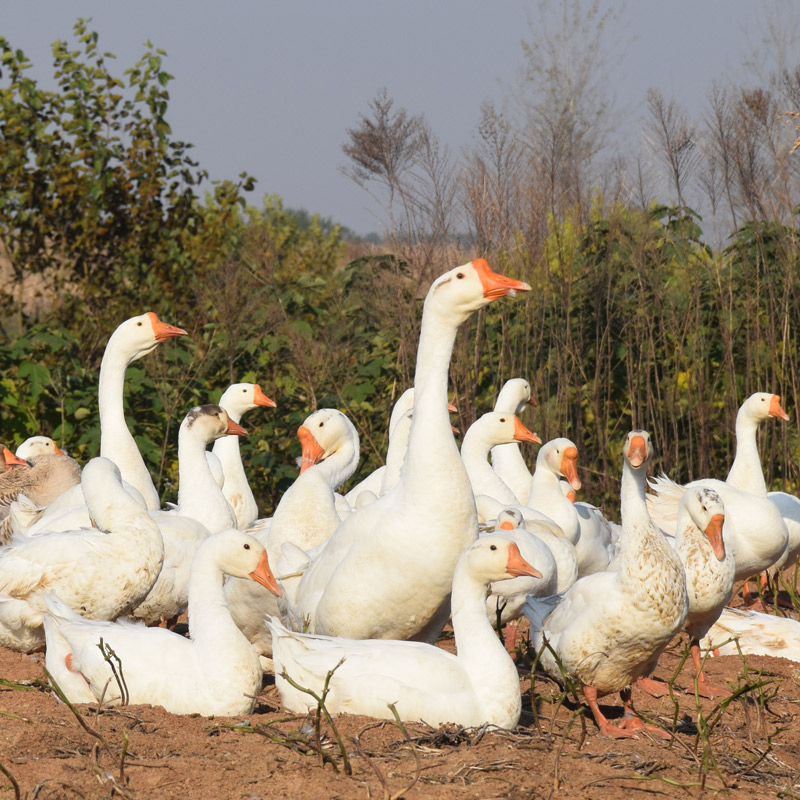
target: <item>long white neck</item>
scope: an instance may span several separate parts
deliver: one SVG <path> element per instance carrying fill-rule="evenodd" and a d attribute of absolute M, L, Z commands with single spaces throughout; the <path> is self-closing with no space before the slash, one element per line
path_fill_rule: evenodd
<path fill-rule="evenodd" d="M 757 445 L 757 436 L 758 422 L 744 409 L 740 409 L 737 415 L 736 426 L 736 451 L 734 461 L 727 476 L 726 484 L 762 497 L 767 497 L 767 489 Z"/>
<path fill-rule="evenodd" d="M 191 433 L 190 429 L 182 425 L 179 434 L 179 490 L 178 497 L 179 515 L 191 517 L 201 522 L 212 534 L 227 528 L 236 527 L 236 520 L 230 505 L 214 480 L 205 455 L 206 442 Z"/>
<path fill-rule="evenodd" d="M 219 459 L 222 466 L 224 477 L 223 494 L 233 509 L 236 517 L 236 527 L 243 529 L 258 517 L 258 507 L 247 478 L 241 458 L 239 437 L 233 435 L 221 437 L 215 441 L 212 450 Z M 232 421 L 239 424 L 243 413 L 239 408 L 225 408 Z"/>
<path fill-rule="evenodd" d="M 485 430 L 479 425 L 473 424 L 467 431 L 462 442 L 461 456 L 475 494 L 484 494 L 494 498 L 505 504 L 512 504 L 516 503 L 516 498 L 511 490 L 495 472 L 487 460 L 492 444 Z"/>
<path fill-rule="evenodd" d="M 518 675 L 515 666 L 505 648 L 492 628 L 487 615 L 486 604 L 487 584 L 471 576 L 465 566 L 463 558 L 455 570 L 451 599 L 452 620 L 458 659 L 469 673 L 474 692 L 482 709 L 489 715 L 493 709 L 501 717 L 490 720 L 496 724 L 507 725 L 506 715 L 514 721 L 518 719 L 521 706 Z"/>
<path fill-rule="evenodd" d="M 200 648 L 202 652 L 201 657 L 205 672 L 213 664 L 218 653 L 224 653 L 226 664 L 236 659 L 239 652 L 245 661 L 252 657 L 252 646 L 233 621 L 223 590 L 223 573 L 213 560 L 209 552 L 196 555 L 191 567 L 188 589 L 188 604 L 189 634 L 196 648 Z"/>
<path fill-rule="evenodd" d="M 494 446 L 491 450 L 491 461 L 492 467 L 495 472 L 514 494 L 518 502 L 524 504 L 528 502 L 531 475 L 518 443 L 513 442 Z"/>
<path fill-rule="evenodd" d="M 126 358 L 115 341 L 113 334 L 106 348 L 101 364 L 99 380 L 98 399 L 101 430 L 101 456 L 111 459 L 119 468 L 123 479 L 135 487 L 144 498 L 149 510 L 160 509 L 160 500 L 150 475 L 145 465 L 140 452 L 127 426 L 124 414 L 124 378 L 127 367 L 137 358 Z"/>
<path fill-rule="evenodd" d="M 428 297 L 424 308 L 417 357 L 414 390 L 414 411 L 404 472 L 402 478 L 404 489 L 423 496 L 434 494 L 433 488 L 444 472 L 455 490 L 464 495 L 471 494 L 470 484 L 451 430 L 448 408 L 447 385 L 449 367 L 458 326 L 462 320 L 452 321 L 432 301 L 436 298 Z"/>
<path fill-rule="evenodd" d="M 386 458 L 386 463 L 380 490 L 381 495 L 388 493 L 399 482 L 405 462 L 408 449 L 412 418 L 403 418 L 398 420 L 391 433 Z"/>
<path fill-rule="evenodd" d="M 528 506 L 541 512 L 548 516 L 561 527 L 565 537 L 573 544 L 577 543 L 580 533 L 580 525 L 578 515 L 574 505 L 563 493 L 559 484 L 559 478 L 547 464 L 540 459 L 531 478 Z"/>

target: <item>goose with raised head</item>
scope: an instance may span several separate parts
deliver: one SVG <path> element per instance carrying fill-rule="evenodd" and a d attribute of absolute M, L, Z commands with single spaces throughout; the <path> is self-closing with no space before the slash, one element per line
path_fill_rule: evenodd
<path fill-rule="evenodd" d="M 709 698 L 731 696 L 730 690 L 710 686 L 701 668 L 702 662 L 699 642 L 716 622 L 732 595 L 735 566 L 732 556 L 726 550 L 723 538 L 724 506 L 717 492 L 707 487 L 695 487 L 687 490 L 681 498 L 675 537 L 675 548 L 685 568 L 689 607 L 685 628 L 689 637 L 692 660 L 697 678 L 697 690 L 700 695 Z"/>
<path fill-rule="evenodd" d="M 475 496 L 486 495 L 505 505 L 514 505 L 517 501 L 515 494 L 503 481 L 488 461 L 490 451 L 497 445 L 518 442 L 530 442 L 541 443 L 541 438 L 524 426 L 516 415 L 499 411 L 492 411 L 484 414 L 468 427 L 462 442 L 461 455 Z"/>
<path fill-rule="evenodd" d="M 280 590 L 269 567 L 265 549 L 254 538 L 240 531 L 228 530 L 209 537 L 200 547 L 192 560 L 189 593 L 189 638 L 158 628 L 148 628 L 141 624 L 121 622 L 98 622 L 84 619 L 53 595 L 46 595 L 47 609 L 44 622 L 47 638 L 46 667 L 71 702 L 103 702 L 114 706 L 125 703 L 161 705 L 170 713 L 232 716 L 252 713 L 261 686 L 262 674 L 257 654 L 232 621 L 223 594 L 224 575 L 252 579 L 277 594 Z M 114 678 L 111 665 L 99 647 L 100 641 L 114 652 L 123 668 L 124 690 Z"/>
<path fill-rule="evenodd" d="M 331 713 L 350 713 L 393 719 L 392 705 L 402 721 L 423 721 L 433 726 L 449 723 L 472 727 L 490 724 L 509 729 L 517 725 L 521 711 L 520 685 L 516 668 L 488 622 L 485 599 L 487 587 L 491 582 L 524 575 L 536 577 L 539 572 L 521 556 L 516 544 L 503 536 L 490 536 L 478 538 L 459 558 L 452 580 L 452 617 L 457 656 L 426 643 L 378 640 L 356 640 L 291 632 L 273 617 L 269 622 L 272 633 L 276 684 L 284 707 L 295 713 L 304 713 L 317 703 L 286 680 L 320 693 L 330 676 L 326 707 Z"/>
<path fill-rule="evenodd" d="M 554 679 L 563 681 L 562 670 L 581 687 L 601 734 L 613 737 L 635 736 L 644 723 L 638 717 L 630 716 L 617 726 L 610 723 L 599 708 L 598 698 L 618 691 L 628 707 L 631 682 L 652 671 L 661 653 L 684 624 L 688 611 L 688 602 L 684 570 L 679 558 L 653 524 L 648 514 L 645 499 L 646 470 L 652 451 L 649 433 L 639 430 L 631 431 L 625 441 L 621 491 L 622 531 L 619 542 L 619 570 L 612 572 L 599 572 L 579 579 L 555 606 L 531 598 L 524 608 L 531 623 L 532 644 L 537 651 L 542 648 L 541 664 Z M 545 637 L 553 651 L 542 647 Z"/>
<path fill-rule="evenodd" d="M 101 456 L 108 458 L 118 465 L 123 479 L 135 487 L 145 499 L 148 509 L 160 509 L 159 496 L 137 446 L 127 426 L 124 414 L 124 378 L 127 366 L 153 351 L 159 344 L 167 339 L 188 334 L 185 330 L 162 322 L 155 312 L 147 312 L 141 315 L 130 318 L 118 326 L 107 343 L 101 363 L 99 381 L 98 397 L 101 434 Z"/>
<path fill-rule="evenodd" d="M 477 537 L 477 517 L 470 482 L 454 439 L 448 414 L 447 377 L 457 330 L 470 315 L 493 300 L 518 291 L 529 291 L 529 285 L 494 273 L 483 258 L 445 272 L 433 282 L 425 298 L 416 363 L 414 413 L 404 469 L 399 484 L 389 493 L 347 517 L 304 574 L 298 589 L 296 615 L 310 624 L 309 631 L 359 638 L 412 638 L 435 639 L 449 615 L 449 596 L 454 568 L 461 554 Z"/>
<path fill-rule="evenodd" d="M 341 521 L 335 508 L 335 490 L 353 474 L 359 461 L 359 436 L 355 427 L 346 415 L 335 409 L 319 409 L 308 416 L 298 430 L 302 450 L 300 475 L 283 495 L 275 511 L 269 529 L 256 537 L 266 546 L 269 559 L 277 571 L 288 600 L 293 599 L 299 579 L 281 577 L 287 572 L 294 572 L 291 568 L 284 569 L 282 550 L 287 544 L 306 552 L 321 545 L 334 533 Z M 279 614 L 279 607 L 273 595 L 249 581 L 231 580 L 226 583 L 225 591 L 234 621 L 262 655 L 268 656 L 271 651 L 271 639 L 265 620 L 266 614 Z"/>
<path fill-rule="evenodd" d="M 657 525 L 669 534 L 674 534 L 680 498 L 687 488 L 701 486 L 714 489 L 719 495 L 725 507 L 724 537 L 726 546 L 731 551 L 736 567 L 735 580 L 750 578 L 776 564 L 785 562 L 789 545 L 789 533 L 780 510 L 768 495 L 756 443 L 756 431 L 759 424 L 772 417 L 788 418 L 780 405 L 780 396 L 767 393 L 756 393 L 747 399 L 738 412 L 736 424 L 736 456 L 726 481 L 707 478 L 694 481 L 684 485 L 678 484 L 663 475 L 649 480 L 653 493 L 648 494 L 647 502 L 651 514 Z"/>
<path fill-rule="evenodd" d="M 182 421 L 178 435 L 179 482 L 177 508 L 170 511 L 151 511 L 150 515 L 158 525 L 164 540 L 164 565 L 158 579 L 150 592 L 133 612 L 132 616 L 152 624 L 172 619 L 187 608 L 191 563 L 198 548 L 209 535 L 235 526 L 235 515 L 216 482 L 205 456 L 207 445 L 224 436 L 242 436 L 248 433 L 232 420 L 221 406 L 212 403 L 192 408 Z"/>
<path fill-rule="evenodd" d="M 161 533 L 149 514 L 122 487 L 119 469 L 108 459 L 98 457 L 90 461 L 83 470 L 81 481 L 95 527 L 68 532 L 50 533 L 13 543 L 0 549 L 0 645 L 26 653 L 44 645 L 42 622 L 45 591 L 55 590 L 65 602 L 90 619 L 112 619 L 131 612 L 150 591 L 161 569 L 164 551 Z"/>
<path fill-rule="evenodd" d="M 218 438 L 213 446 L 212 452 L 219 459 L 224 477 L 222 490 L 235 515 L 237 529 L 243 529 L 258 518 L 258 509 L 242 463 L 238 437 L 232 436 Z M 226 410 L 230 419 L 238 424 L 245 413 L 260 406 L 265 407 L 276 407 L 276 403 L 264 394 L 259 384 L 245 383 L 237 383 L 229 386 L 220 398 L 219 405 Z"/>
<path fill-rule="evenodd" d="M 517 502 L 523 505 L 527 504 L 531 475 L 518 443 L 514 442 L 494 446 L 491 451 L 491 463 L 494 471 L 515 496 Z M 536 402 L 531 395 L 531 387 L 528 381 L 522 378 L 513 378 L 506 381 L 497 396 L 493 410 L 519 416 L 526 406 L 535 406 Z"/>

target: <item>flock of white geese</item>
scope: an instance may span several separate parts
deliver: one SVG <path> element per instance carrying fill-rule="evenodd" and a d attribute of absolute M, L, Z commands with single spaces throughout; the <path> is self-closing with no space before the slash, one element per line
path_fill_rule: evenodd
<path fill-rule="evenodd" d="M 45 649 L 47 670 L 70 702 L 153 703 L 179 714 L 236 715 L 251 713 L 266 670 L 272 671 L 285 708 L 304 714 L 328 681 L 327 710 L 425 721 L 514 728 L 521 714 L 520 679 L 510 653 L 518 621 L 528 617 L 531 641 L 548 673 L 561 682 L 566 674 L 579 685 L 603 736 L 634 736 L 646 724 L 629 710 L 632 686 L 658 693 L 659 683 L 648 678 L 663 650 L 682 629 L 689 635 L 698 692 L 713 698 L 730 690 L 710 685 L 703 675 L 701 641 L 710 633 L 717 643 L 737 635 L 744 650 L 751 635 L 753 652 L 768 638 L 757 633 L 773 617 L 727 609 L 735 580 L 782 568 L 800 552 L 800 501 L 791 495 L 767 492 L 756 443 L 757 426 L 769 417 L 787 418 L 778 396 L 760 392 L 745 400 L 736 419 L 736 458 L 726 479 L 676 485 L 664 476 L 646 481 L 653 450 L 647 431 L 631 430 L 622 447 L 621 526 L 611 522 L 595 507 L 577 501 L 579 448 L 566 437 L 542 443 L 531 474 L 519 443 L 541 441 L 517 416 L 532 401 L 530 384 L 519 377 L 506 382 L 494 406 L 468 429 L 459 452 L 449 418 L 448 371 L 458 327 L 487 303 L 531 287 L 494 272 L 482 258 L 447 271 L 433 282 L 425 299 L 413 388 L 399 398 L 392 411 L 385 464 L 344 495 L 336 491 L 356 470 L 360 452 L 356 427 L 337 409 L 311 412 L 297 433 L 302 447 L 299 474 L 269 518 L 260 518 L 239 452 L 242 414 L 273 403 L 255 383 L 233 384 L 217 403 L 191 409 L 178 434 L 179 490 L 177 505 L 164 509 L 124 418 L 124 376 L 128 365 L 184 331 L 147 312 L 123 322 L 108 340 L 98 386 L 102 452 L 82 469 L 47 437 L 32 437 L 14 453 L 3 446 L 0 480 L 0 645 L 25 653 Z M 618 691 L 629 714 L 612 724 L 603 714 L 597 699 Z M 433 645 L 449 620 L 453 626 L 457 656 Z M 158 625 L 188 611 L 189 637 Z M 785 656 L 800 637 L 789 627 L 779 634 Z M 505 623 L 505 646 L 494 628 Z"/>

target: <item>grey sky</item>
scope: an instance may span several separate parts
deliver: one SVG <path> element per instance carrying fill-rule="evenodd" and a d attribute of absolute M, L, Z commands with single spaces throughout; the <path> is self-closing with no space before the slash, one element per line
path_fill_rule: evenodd
<path fill-rule="evenodd" d="M 120 73 L 141 55 L 146 39 L 167 51 L 166 69 L 173 75 L 169 116 L 175 135 L 196 145 L 195 156 L 214 178 L 234 178 L 245 169 L 259 180 L 249 202 L 259 206 L 262 194 L 279 194 L 287 206 L 304 207 L 364 233 L 380 229 L 381 211 L 369 195 L 338 171 L 345 161 L 340 145 L 378 89 L 385 86 L 395 102 L 413 114 L 424 113 L 440 140 L 456 152 L 471 140 L 482 100 L 492 98 L 499 104 L 522 62 L 521 39 L 531 39 L 528 21 L 537 19 L 536 0 L 403 0 L 270 1 L 142 0 L 135 2 L 39 0 L 23 3 L 0 0 L 0 33 L 34 60 L 36 78 L 45 79 L 51 74 L 50 42 L 70 38 L 77 16 L 91 17 L 102 49 L 115 53 Z M 630 111 L 625 129 L 638 130 L 645 90 L 655 86 L 696 113 L 714 79 L 736 75 L 757 40 L 772 9 L 787 9 L 787 0 L 631 0 L 622 17 L 627 26 L 620 34 L 619 62 L 609 76 L 619 104 Z"/>

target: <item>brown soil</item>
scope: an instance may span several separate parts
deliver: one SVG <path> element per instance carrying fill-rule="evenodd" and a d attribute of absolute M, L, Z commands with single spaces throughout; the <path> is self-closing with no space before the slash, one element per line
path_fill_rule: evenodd
<path fill-rule="evenodd" d="M 24 656 L 0 648 L 0 771 L 0 800 L 7 798 L 181 798 L 309 798 L 614 798 L 636 794 L 667 797 L 695 797 L 724 790 L 729 798 L 791 798 L 800 796 L 800 727 L 797 720 L 800 691 L 800 664 L 778 658 L 729 656 L 709 660 L 706 669 L 710 682 L 756 686 L 728 704 L 722 715 L 714 713 L 717 702 L 694 698 L 689 667 L 674 680 L 674 698 L 654 699 L 634 688 L 634 703 L 642 714 L 667 727 L 677 718 L 677 734 L 668 742 L 643 734 L 636 740 L 611 740 L 600 737 L 590 718 L 584 721 L 575 702 L 566 701 L 557 684 L 542 676 L 535 676 L 532 698 L 530 670 L 521 668 L 524 713 L 517 730 L 466 730 L 451 726 L 435 730 L 420 724 L 397 725 L 360 717 L 338 716 L 334 727 L 322 718 L 318 743 L 314 719 L 283 714 L 273 682 L 268 679 L 249 718 L 176 717 L 158 707 L 132 706 L 112 710 L 80 705 L 74 713 L 48 690 L 40 656 Z M 683 645 L 678 639 L 662 658 L 655 676 L 669 681 L 683 657 Z M 604 708 L 611 719 L 621 714 L 615 697 Z M 714 726 L 709 734 L 697 734 L 703 724 Z"/>

